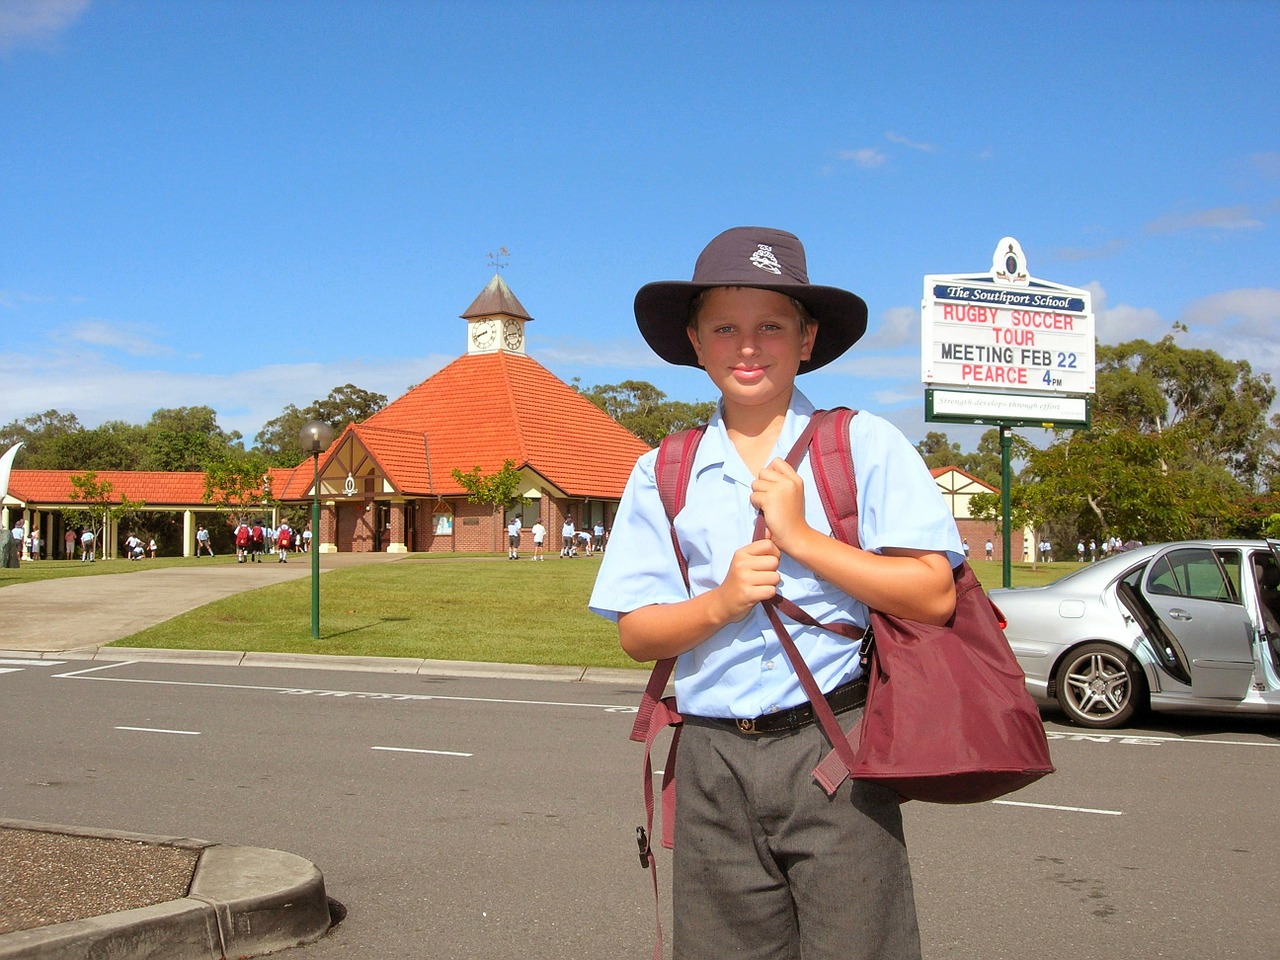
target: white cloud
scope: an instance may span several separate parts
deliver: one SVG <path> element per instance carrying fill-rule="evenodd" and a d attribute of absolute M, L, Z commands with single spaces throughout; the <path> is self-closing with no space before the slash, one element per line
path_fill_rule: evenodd
<path fill-rule="evenodd" d="M 1127 247 L 1127 240 L 1113 239 L 1095 248 L 1079 247 L 1063 247 L 1055 248 L 1053 252 L 1054 259 L 1065 262 L 1076 262 L 1093 259 L 1102 259 L 1111 257 L 1119 253 Z"/>
<path fill-rule="evenodd" d="M 1095 335 L 1101 343 L 1116 344 L 1135 339 L 1156 341 L 1171 331 L 1172 323 L 1153 308 L 1119 304 L 1113 307 L 1107 303 L 1107 294 L 1100 284 L 1095 281 L 1085 285 L 1091 294 L 1091 302 L 1095 318 Z"/>
<path fill-rule="evenodd" d="M 887 140 L 893 143 L 901 145 L 917 151 L 929 153 L 937 153 L 938 147 L 934 144 L 913 141 L 903 136 L 892 131 L 890 131 L 885 134 Z"/>
<path fill-rule="evenodd" d="M 920 381 L 921 365 L 918 346 L 912 350 L 896 353 L 875 352 L 863 349 L 863 344 L 859 343 L 840 359 L 823 368 L 822 372 L 851 377 L 860 382 L 908 380 L 917 385 Z"/>
<path fill-rule="evenodd" d="M 138 424 L 147 422 L 156 409 L 206 405 L 216 411 L 221 429 L 240 432 L 248 445 L 266 422 L 280 415 L 289 404 L 301 407 L 326 396 L 335 387 L 349 382 L 394 400 L 456 358 L 439 355 L 368 360 L 358 359 L 290 365 L 269 365 L 227 374 L 205 374 L 156 369 L 147 370 L 127 369 L 100 356 L 68 353 L 0 355 L 0 381 L 7 385 L 0 403 L 0 423 L 9 423 L 50 409 L 75 414 L 81 425 L 91 428 L 113 419 Z"/>
<path fill-rule="evenodd" d="M 1253 213 L 1247 205 L 1235 205 L 1196 211 L 1170 213 L 1146 224 L 1145 231 L 1149 233 L 1169 234 L 1204 229 L 1218 231 L 1255 230 L 1263 228 L 1263 224 Z"/>
<path fill-rule="evenodd" d="M 90 0 L 3 0 L 0 4 L 0 52 L 6 52 L 21 46 L 30 46 L 47 49 L 54 45 L 60 36 L 75 23 L 89 6 Z"/>
<path fill-rule="evenodd" d="M 880 167 L 886 162 L 887 158 L 883 152 L 873 148 L 868 147 L 852 150 L 844 150 L 839 153 L 839 159 L 853 162 L 859 167 L 865 169 L 872 169 Z"/>
<path fill-rule="evenodd" d="M 132 356 L 165 356 L 173 354 L 173 349 L 149 337 L 142 328 L 99 319 L 89 319 L 77 323 L 70 327 L 61 338 L 73 343 L 119 351 Z"/>
<path fill-rule="evenodd" d="M 1183 314 L 1182 320 L 1192 330 L 1208 328 L 1224 328 L 1234 335 L 1263 339 L 1269 344 L 1275 340 L 1275 332 L 1280 326 L 1280 289 L 1255 288 L 1225 291 L 1202 298 L 1189 304 Z"/>
<path fill-rule="evenodd" d="M 595 367 L 663 367 L 667 365 L 639 339 L 633 341 L 621 340 L 604 343 L 597 343 L 587 340 L 562 338 L 551 341 L 542 341 L 537 344 L 537 354 L 539 361 L 545 366 L 569 365 Z"/>
<path fill-rule="evenodd" d="M 908 345 L 919 346 L 921 334 L 921 315 L 919 310 L 908 307 L 893 307 L 881 313 L 879 319 L 870 321 L 867 333 L 857 346 L 863 350 L 892 349 Z"/>

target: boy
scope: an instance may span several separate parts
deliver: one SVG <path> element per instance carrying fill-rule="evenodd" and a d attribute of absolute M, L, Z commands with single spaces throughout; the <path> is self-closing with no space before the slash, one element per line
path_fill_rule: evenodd
<path fill-rule="evenodd" d="M 860 413 L 851 425 L 863 550 L 833 539 L 806 458 L 796 472 L 783 459 L 815 408 L 794 386 L 795 376 L 835 360 L 866 331 L 866 304 L 852 292 L 809 284 L 803 248 L 794 235 L 750 226 L 726 231 L 706 246 L 690 281 L 647 284 L 635 297 L 636 320 L 647 342 L 665 361 L 704 368 L 722 396 L 694 459 L 685 507 L 674 523 L 688 565 L 689 590 L 682 579 L 654 478 L 655 451 L 637 461 L 618 512 L 589 606 L 618 624 L 621 647 L 637 661 L 678 656 L 674 687 L 684 722 L 678 758 L 673 894 L 675 960 L 722 958 L 918 958 L 919 938 L 897 795 L 875 784 L 850 780 L 830 799 L 810 774 L 830 746 L 807 714 L 807 701 L 759 603 L 779 592 L 823 623 L 867 624 L 867 607 L 936 624 L 947 621 L 954 607 L 952 569 L 963 557 L 955 523 L 918 454 L 896 429 L 875 415 Z M 828 631 L 793 624 L 792 636 L 846 730 L 856 721 L 863 698 L 858 644 Z M 769 536 L 751 541 L 757 512 L 764 516 Z"/>

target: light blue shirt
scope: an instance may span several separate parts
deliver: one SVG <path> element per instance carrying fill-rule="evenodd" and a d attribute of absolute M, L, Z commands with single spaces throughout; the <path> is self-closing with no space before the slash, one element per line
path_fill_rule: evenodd
<path fill-rule="evenodd" d="M 654 603 L 676 603 L 709 590 L 724 580 L 734 551 L 751 540 L 756 513 L 749 501 L 752 479 L 728 436 L 718 407 L 696 452 L 686 503 L 674 523 L 688 566 L 691 590 L 687 593 L 671 542 L 668 522 L 654 479 L 655 450 L 638 460 L 626 486 L 589 604 L 591 611 L 615 621 L 619 615 Z M 964 559 L 954 519 L 919 455 L 897 428 L 875 415 L 862 412 L 853 418 L 850 431 L 858 491 L 860 539 L 865 550 L 878 552 L 887 546 L 945 552 L 954 567 Z M 761 606 L 757 605 L 743 622 L 729 624 L 677 660 L 674 685 L 680 711 L 693 715 L 747 719 L 800 704 L 807 699 Z M 787 556 L 781 556 L 779 591 L 822 623 L 845 622 L 866 626 L 867 608 Z M 788 623 L 789 632 L 824 693 L 859 675 L 858 644 L 825 630 Z M 806 425 L 815 407 L 796 390 L 773 455 L 784 458 Z M 798 471 L 805 483 L 805 515 L 811 528 L 831 534 L 806 456 Z"/>

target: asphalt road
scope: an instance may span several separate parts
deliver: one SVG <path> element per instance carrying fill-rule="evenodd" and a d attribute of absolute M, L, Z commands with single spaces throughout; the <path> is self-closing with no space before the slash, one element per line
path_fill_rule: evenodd
<path fill-rule="evenodd" d="M 284 849 L 317 863 L 348 916 L 325 940 L 290 953 L 300 959 L 424 957 L 559 959 L 650 956 L 653 931 L 651 888 L 634 852 L 633 833 L 640 816 L 640 748 L 625 739 L 643 676 L 631 684 L 472 678 L 219 665 L 0 661 L 0 712 L 4 741 L 0 812 L 13 817 Z M 959 808 L 908 804 L 906 816 L 926 958 L 1113 960 L 1117 957 L 1272 959 L 1279 941 L 1272 848 L 1280 827 L 1280 724 L 1235 718 L 1230 721 L 1160 721 L 1139 731 L 1097 736 L 1049 722 L 1058 773 L 1005 801 Z"/>

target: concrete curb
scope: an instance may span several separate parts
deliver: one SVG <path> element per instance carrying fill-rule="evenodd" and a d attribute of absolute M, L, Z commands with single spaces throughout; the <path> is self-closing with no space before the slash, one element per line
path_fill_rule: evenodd
<path fill-rule="evenodd" d="M 649 677 L 646 670 L 636 669 L 568 666 L 513 664 L 407 658 L 346 656 L 225 651 L 177 650 L 157 648 L 100 647 L 90 646 L 62 651 L 39 651 L 0 649 L 0 656 L 18 659 L 49 660 L 83 660 L 103 662 L 144 661 L 173 663 L 194 662 L 213 665 L 270 667 L 398 673 L 419 675 L 548 680 L 566 682 L 592 682 L 643 686 Z"/>
<path fill-rule="evenodd" d="M 132 960 L 216 960 L 226 957 L 253 957 L 317 940 L 328 931 L 332 923 L 322 874 L 314 864 L 298 856 L 274 850 L 219 844 L 190 838 L 164 837 L 16 820 L 0 820 L 0 827 L 109 839 L 119 839 L 199 850 L 199 859 L 187 897 L 156 905 L 0 935 L 0 960 L 61 960 L 84 957 L 128 957 Z"/>

